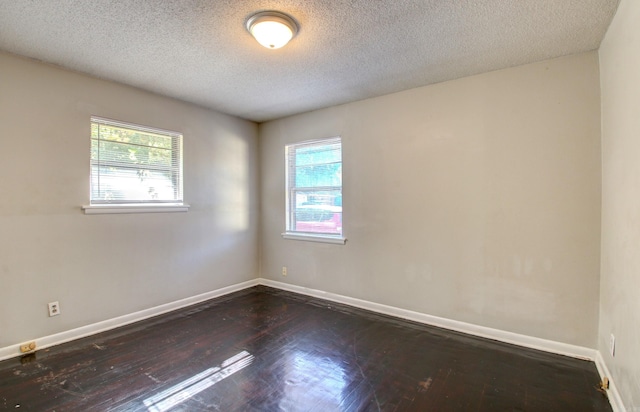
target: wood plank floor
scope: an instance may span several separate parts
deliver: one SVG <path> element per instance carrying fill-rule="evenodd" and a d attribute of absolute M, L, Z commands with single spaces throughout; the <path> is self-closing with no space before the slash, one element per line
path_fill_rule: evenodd
<path fill-rule="evenodd" d="M 0 410 L 57 411 L 439 411 L 611 411 L 608 400 L 596 389 L 599 378 L 593 363 L 527 349 L 426 326 L 308 297 L 259 286 L 165 315 L 38 352 L 30 357 L 0 362 Z"/>

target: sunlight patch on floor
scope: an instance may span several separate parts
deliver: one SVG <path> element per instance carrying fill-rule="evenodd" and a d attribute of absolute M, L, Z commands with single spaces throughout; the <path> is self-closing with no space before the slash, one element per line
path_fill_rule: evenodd
<path fill-rule="evenodd" d="M 250 365 L 255 357 L 244 350 L 236 355 L 226 360 L 218 367 L 210 368 L 192 377 L 173 386 L 162 392 L 144 400 L 144 403 L 149 412 L 164 412 L 194 396 L 233 374 Z"/>

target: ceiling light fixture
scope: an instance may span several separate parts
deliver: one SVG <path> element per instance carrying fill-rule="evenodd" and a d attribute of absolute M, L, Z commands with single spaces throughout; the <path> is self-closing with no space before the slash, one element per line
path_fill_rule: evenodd
<path fill-rule="evenodd" d="M 246 28 L 260 44 L 269 49 L 277 49 L 282 47 L 288 43 L 297 33 L 299 28 L 294 19 L 288 15 L 277 11 L 263 11 L 253 15 L 246 21 Z"/>

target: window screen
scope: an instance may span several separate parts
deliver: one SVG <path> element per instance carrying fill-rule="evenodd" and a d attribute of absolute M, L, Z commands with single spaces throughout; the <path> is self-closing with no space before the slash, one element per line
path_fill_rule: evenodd
<path fill-rule="evenodd" d="M 342 154 L 340 138 L 327 139 L 288 145 L 285 150 L 286 160 L 287 210 L 287 233 L 294 233 L 341 237 L 343 233 L 342 216 Z"/>
<path fill-rule="evenodd" d="M 92 204 L 163 203 L 182 203 L 182 134 L 166 131 L 94 117 L 91 117 L 91 178 L 90 199 Z"/>

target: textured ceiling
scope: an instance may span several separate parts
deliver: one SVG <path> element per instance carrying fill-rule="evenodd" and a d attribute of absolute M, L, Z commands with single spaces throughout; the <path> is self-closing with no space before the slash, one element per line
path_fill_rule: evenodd
<path fill-rule="evenodd" d="M 461 77 L 565 55 L 597 49 L 616 10 L 618 0 L 294 0 L 270 1 L 226 0 L 0 0 L 0 49 L 191 102 L 216 110 L 258 122 Z M 301 25 L 300 33 L 284 49 L 268 50 L 259 45 L 244 29 L 244 21 L 255 11 L 274 9 L 291 14 Z"/>

